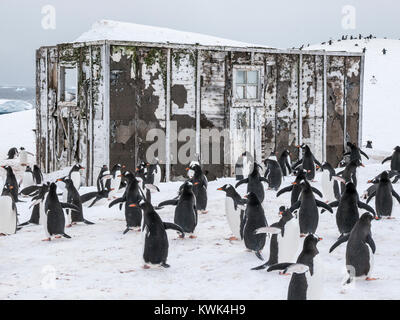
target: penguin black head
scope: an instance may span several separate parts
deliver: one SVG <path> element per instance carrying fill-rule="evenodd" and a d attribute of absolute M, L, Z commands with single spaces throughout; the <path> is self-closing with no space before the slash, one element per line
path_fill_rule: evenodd
<path fill-rule="evenodd" d="M 314 255 L 318 254 L 319 252 L 317 248 L 317 243 L 318 245 L 319 241 L 323 241 L 321 240 L 323 239 L 313 234 L 310 234 L 305 238 L 303 246 L 303 251 L 308 251 L 306 252 L 314 253 Z"/>
<path fill-rule="evenodd" d="M 371 213 L 369 212 L 365 212 L 360 218 L 360 223 L 367 224 L 367 225 L 371 225 L 371 222 L 376 219 L 379 219 Z"/>
<path fill-rule="evenodd" d="M 370 141 L 367 141 L 366 149 L 367 148 L 372 149 L 373 148 L 372 143 L 374 142 Z"/>
<path fill-rule="evenodd" d="M 32 174 L 32 170 L 30 166 L 27 166 L 25 171 L 27 172 L 31 172 Z"/>
<path fill-rule="evenodd" d="M 2 192 L 2 196 L 9 195 L 11 194 L 12 190 L 14 187 L 10 185 L 7 183 L 6 183 L 3 188 Z"/>
<path fill-rule="evenodd" d="M 193 188 L 193 184 L 191 182 L 187 181 L 182 185 L 182 193 L 192 192 Z"/>
<path fill-rule="evenodd" d="M 75 172 L 79 171 L 82 170 L 86 169 L 79 164 L 75 164 L 72 169 L 72 170 L 70 171 Z"/>
<path fill-rule="evenodd" d="M 23 151 L 26 149 L 23 147 L 21 147 L 20 150 Z"/>
<path fill-rule="evenodd" d="M 235 193 L 236 195 L 236 191 L 235 189 L 232 185 L 228 184 L 222 187 L 217 189 L 219 191 L 223 191 L 225 192 L 227 197 L 234 197 Z"/>
<path fill-rule="evenodd" d="M 284 221 L 286 223 L 292 219 L 293 217 L 293 215 L 290 209 L 286 209 L 286 207 L 282 206 L 281 206 L 279 210 L 280 211 L 279 214 L 281 217 L 282 221 Z"/>
<path fill-rule="evenodd" d="M 357 192 L 357 190 L 355 184 L 353 182 L 350 182 L 346 183 L 346 191 L 349 192 Z"/>
<path fill-rule="evenodd" d="M 50 193 L 54 193 L 56 194 L 57 189 L 57 185 L 55 183 L 51 183 L 50 186 L 49 191 Z"/>
<path fill-rule="evenodd" d="M 389 181 L 389 175 L 388 171 L 384 171 L 381 173 L 380 180 L 380 181 L 385 182 Z"/>
<path fill-rule="evenodd" d="M 194 171 L 196 175 L 200 175 L 202 174 L 202 170 L 200 165 L 197 163 L 192 164 L 187 169 L 186 167 L 186 171 L 192 170 Z"/>
<path fill-rule="evenodd" d="M 12 167 L 7 165 L 8 166 L 2 166 L 0 167 L 4 169 L 8 172 L 13 172 Z"/>
<path fill-rule="evenodd" d="M 248 204 L 251 205 L 256 205 L 260 204 L 260 202 L 257 196 L 254 192 L 251 192 L 249 193 L 245 196 L 243 197 L 248 200 Z"/>
<path fill-rule="evenodd" d="M 396 146 L 394 150 L 397 152 L 400 152 L 400 146 Z"/>

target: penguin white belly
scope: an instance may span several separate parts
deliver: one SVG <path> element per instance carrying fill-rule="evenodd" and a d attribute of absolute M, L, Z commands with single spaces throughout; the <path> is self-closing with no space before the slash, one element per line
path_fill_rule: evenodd
<path fill-rule="evenodd" d="M 19 153 L 20 163 L 21 164 L 28 164 L 28 156 L 27 152 L 23 152 L 23 151 Z"/>
<path fill-rule="evenodd" d="M 34 185 L 35 184 L 32 173 L 28 172 L 25 172 L 23 176 L 22 184 L 21 188 L 22 190 L 26 188 Z"/>
<path fill-rule="evenodd" d="M 237 210 L 239 211 L 235 211 L 233 198 L 227 197 L 226 196 L 225 205 L 226 215 L 229 226 L 234 236 L 239 239 L 241 238 L 240 231 L 240 209 Z"/>
<path fill-rule="evenodd" d="M 41 202 L 40 205 L 39 209 L 40 211 L 40 218 L 39 222 L 42 226 L 43 225 L 46 237 L 49 238 L 50 238 L 50 235 L 48 230 L 47 215 L 45 212 L 44 207 L 44 202 Z"/>
<path fill-rule="evenodd" d="M 324 278 L 325 277 L 323 264 L 321 259 L 320 258 L 318 254 L 315 258 L 314 256 L 313 265 L 313 270 L 314 272 L 312 277 L 309 271 L 306 274 L 307 282 L 308 286 L 307 293 L 307 300 L 320 300 L 323 292 Z"/>
<path fill-rule="evenodd" d="M 247 161 L 247 158 L 244 158 L 243 161 L 243 176 L 245 180 L 249 175 L 250 173 L 250 166 L 251 166 L 250 162 Z"/>
<path fill-rule="evenodd" d="M 300 240 L 301 242 L 299 224 L 297 219 L 293 218 L 288 222 L 286 223 L 285 228 L 284 237 L 282 237 L 280 233 L 278 236 L 278 263 L 295 262 L 298 250 L 300 246 Z"/>
<path fill-rule="evenodd" d="M 111 179 L 111 183 L 110 185 L 111 189 L 113 189 L 109 194 L 109 198 L 113 197 L 114 196 L 118 193 L 121 182 L 121 176 L 120 178 L 121 172 L 119 171 L 117 171 L 115 176 L 116 177 Z"/>
<path fill-rule="evenodd" d="M 155 173 L 154 174 L 154 184 L 155 186 L 159 186 L 161 182 L 161 169 L 159 165 L 158 165 Z"/>
<path fill-rule="evenodd" d="M 374 263 L 374 255 L 372 251 L 372 250 L 368 244 L 367 247 L 368 245 L 369 255 L 369 263 L 370 267 L 367 277 L 371 277 L 372 271 L 373 271 Z"/>
<path fill-rule="evenodd" d="M 17 219 L 16 212 L 13 210 L 12 201 L 11 197 L 7 196 L 1 196 L 0 199 L 0 234 L 10 235 L 16 233 Z"/>
<path fill-rule="evenodd" d="M 77 190 L 79 190 L 81 185 L 81 176 L 79 172 L 72 172 L 71 175 L 71 179 L 73 182 L 73 184 Z"/>
<path fill-rule="evenodd" d="M 329 171 L 325 170 L 322 174 L 321 182 L 322 186 L 322 192 L 325 200 L 329 202 L 332 202 L 336 200 L 333 187 L 334 182 L 333 178 L 330 182 L 330 175 Z"/>

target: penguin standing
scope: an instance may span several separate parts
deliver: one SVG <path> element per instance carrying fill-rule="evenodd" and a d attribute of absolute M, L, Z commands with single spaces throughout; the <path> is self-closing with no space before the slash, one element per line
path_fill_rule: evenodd
<path fill-rule="evenodd" d="M 316 167 L 323 171 L 321 180 L 322 190 L 324 197 L 324 199 L 328 202 L 332 202 L 340 199 L 340 190 L 339 185 L 334 168 L 327 162 L 326 162 L 321 166 L 323 167 Z"/>
<path fill-rule="evenodd" d="M 151 204 L 151 195 L 152 191 L 155 192 L 160 192 L 159 185 L 161 181 L 161 169 L 157 161 L 153 164 L 149 164 L 148 162 L 147 167 L 145 175 L 144 183 L 143 184 L 147 191 L 146 192 L 146 198 Z"/>
<path fill-rule="evenodd" d="M 243 221 L 245 212 L 245 208 L 244 208 L 246 201 L 240 196 L 232 185 L 225 185 L 222 187 L 217 189 L 218 191 L 222 191 L 226 193 L 225 204 L 225 211 L 228 223 L 234 237 L 229 238 L 230 241 L 235 241 L 243 239 L 243 228 L 244 226 Z"/>
<path fill-rule="evenodd" d="M 195 239 L 194 232 L 196 228 L 198 221 L 198 214 L 196 204 L 196 198 L 193 192 L 193 184 L 190 182 L 185 182 L 181 188 L 179 198 L 163 202 L 159 204 L 158 208 L 168 205 L 172 205 L 176 206 L 175 210 L 174 223 L 181 227 L 184 232 L 190 234 L 190 239 Z"/>
<path fill-rule="evenodd" d="M 21 194 L 32 197 L 32 201 L 35 202 L 31 207 L 33 207 L 31 215 L 30 220 L 24 223 L 19 225 L 19 227 L 23 227 L 31 224 L 38 225 L 43 224 L 41 220 L 44 216 L 44 201 L 47 195 L 49 188 L 49 184 L 44 184 L 40 186 L 32 186 L 25 189 L 21 190 Z"/>
<path fill-rule="evenodd" d="M 329 211 L 333 213 L 332 209 L 330 206 L 323 202 L 315 199 L 313 191 L 309 183 L 305 179 L 305 181 L 301 183 L 302 189 L 300 200 L 295 203 L 290 209 L 292 212 L 297 209 L 299 209 L 299 222 L 301 235 L 303 236 L 307 234 L 314 234 L 317 229 L 319 220 L 319 216 L 318 207 L 322 207 Z"/>
<path fill-rule="evenodd" d="M 283 176 L 289 176 L 292 172 L 290 155 L 290 151 L 289 150 L 285 150 L 280 156 L 278 161 L 282 171 Z"/>
<path fill-rule="evenodd" d="M 346 166 L 344 170 L 337 173 L 337 176 L 340 176 L 344 179 L 345 183 L 352 182 L 357 188 L 357 168 L 361 166 L 362 167 L 366 167 L 358 160 L 351 160 Z M 341 183 L 341 194 L 343 193 L 345 188 L 345 184 Z"/>
<path fill-rule="evenodd" d="M 34 181 L 36 185 L 41 185 L 43 182 L 43 175 L 39 167 L 40 166 L 34 165 L 33 173 Z"/>
<path fill-rule="evenodd" d="M 383 164 L 388 161 L 391 161 L 391 170 L 394 171 L 400 171 L 400 146 L 396 146 L 394 150 L 394 153 L 389 157 L 383 160 L 382 164 Z"/>
<path fill-rule="evenodd" d="M 278 192 L 276 196 L 278 197 L 287 192 L 291 192 L 291 206 L 295 204 L 299 199 L 302 189 L 301 182 L 306 180 L 306 171 L 304 170 L 299 170 L 296 177 L 295 181 L 289 186 L 282 189 Z M 323 196 L 321 192 L 319 190 L 315 188 L 310 186 L 313 192 L 317 194 L 318 196 L 322 198 Z"/>
<path fill-rule="evenodd" d="M 244 217 L 245 217 L 243 233 L 244 242 L 247 249 L 253 251 L 260 260 L 264 260 L 261 253 L 265 245 L 266 239 L 266 233 L 256 234 L 256 231 L 261 228 L 264 228 L 268 226 L 267 220 L 265 216 L 264 210 L 261 202 L 257 196 L 254 192 L 250 192 L 246 197 L 248 201 L 247 200 L 247 204 Z"/>
<path fill-rule="evenodd" d="M 1 166 L 1 168 L 5 169 L 7 172 L 6 184 L 7 184 L 11 187 L 10 190 L 11 194 L 13 198 L 14 202 L 19 202 L 18 198 L 19 190 L 19 186 L 16 178 L 13 171 L 12 167 L 8 166 Z"/>
<path fill-rule="evenodd" d="M 316 165 L 322 167 L 322 164 L 317 160 L 316 159 L 310 149 L 308 145 L 302 144 L 304 145 L 298 146 L 299 150 L 300 148 L 304 150 L 303 158 L 293 165 L 292 169 L 295 169 L 301 165 L 304 171 L 305 169 L 307 173 L 306 176 L 308 180 L 313 180 L 315 177 Z"/>
<path fill-rule="evenodd" d="M 359 200 L 359 196 L 356 188 L 353 183 L 350 182 L 346 184 L 345 190 L 340 200 L 329 204 L 331 208 L 338 207 L 336 214 L 336 221 L 339 232 L 341 237 L 350 233 L 359 218 L 359 213 L 358 208 L 364 209 L 370 212 L 375 215 L 375 211 L 368 205 L 363 203 Z"/>
<path fill-rule="evenodd" d="M 15 159 L 16 155 L 17 157 L 19 153 L 18 154 L 18 149 L 14 147 L 15 148 L 11 148 L 8 152 L 8 156 L 7 160 L 11 160 Z"/>
<path fill-rule="evenodd" d="M 350 234 L 340 238 L 330 249 L 330 253 L 334 251 L 336 247 L 345 242 L 348 241 L 346 251 L 346 265 L 349 277 L 345 284 L 351 283 L 355 277 L 365 277 L 365 280 L 376 280 L 370 277 L 372 271 L 374 260 L 374 256 L 376 248 L 371 232 L 371 222 L 375 217 L 370 213 L 364 213 L 357 222 L 353 228 Z"/>
<path fill-rule="evenodd" d="M 143 221 L 144 245 L 143 255 L 144 265 L 144 269 L 149 269 L 151 265 L 158 265 L 165 268 L 169 268 L 167 261 L 169 246 L 166 230 L 170 229 L 175 230 L 181 234 L 181 238 L 184 238 L 184 230 L 178 225 L 170 223 L 164 223 L 151 204 L 144 200 L 140 205 L 140 207 L 143 211 Z"/>
<path fill-rule="evenodd" d="M 24 147 L 22 147 L 20 148 L 19 157 L 21 166 L 24 166 L 28 165 L 28 155 L 33 156 L 35 155 L 31 153 L 27 151 L 26 151 Z"/>
<path fill-rule="evenodd" d="M 311 234 L 304 239 L 303 249 L 298 258 L 296 263 L 280 263 L 272 266 L 266 271 L 270 272 L 276 270 L 284 270 L 284 274 L 293 273 L 289 284 L 287 300 L 315 300 L 320 299 L 322 293 L 324 280 L 324 273 L 323 266 L 318 256 L 319 252 L 317 248 L 317 243 L 323 239 Z"/>
<path fill-rule="evenodd" d="M 254 162 L 252 173 L 246 178 L 238 182 L 235 187 L 237 189 L 240 185 L 245 184 L 247 184 L 247 193 L 254 193 L 259 199 L 261 203 L 264 201 L 265 195 L 264 188 L 262 182 L 264 182 L 268 183 L 268 182 L 265 178 L 260 176 L 258 169 L 262 169 L 262 168 L 259 164 L 255 163 Z"/>
<path fill-rule="evenodd" d="M 121 171 L 123 168 L 123 166 L 119 164 L 118 164 L 114 166 L 111 171 L 110 174 L 112 176 L 111 179 L 107 180 L 106 187 L 107 188 L 110 190 L 109 197 L 111 198 L 115 197 L 116 194 L 119 190 L 121 183 Z"/>
<path fill-rule="evenodd" d="M 391 220 L 391 216 L 393 208 L 393 197 L 395 197 L 400 204 L 400 197 L 393 188 L 392 184 L 389 178 L 389 173 L 385 170 L 381 175 L 378 185 L 376 189 L 369 197 L 367 201 L 367 205 L 374 196 L 375 198 L 375 207 L 378 217 L 385 217 Z"/>
<path fill-rule="evenodd" d="M 281 167 L 277 160 L 275 156 L 271 156 L 270 158 L 266 159 L 264 163 L 265 165 L 265 174 L 264 176 L 267 181 L 269 188 L 273 190 L 278 191 L 282 183 L 283 175 Z"/>
<path fill-rule="evenodd" d="M 78 189 L 78 192 L 81 186 L 81 175 L 80 171 L 86 169 L 79 164 L 75 164 L 70 171 L 68 176 L 70 180 L 72 180 L 74 185 L 77 191 Z"/>
<path fill-rule="evenodd" d="M 34 176 L 32 170 L 30 166 L 27 166 L 25 171 L 23 175 L 23 177 L 20 183 L 21 189 L 24 189 L 29 187 L 33 185 L 35 185 Z"/>
<path fill-rule="evenodd" d="M 128 181 L 126 189 L 122 197 L 117 199 L 110 203 L 109 208 L 110 208 L 117 204 L 121 205 L 125 202 L 125 208 L 126 228 L 123 234 L 127 234 L 130 230 L 134 230 L 141 231 L 142 215 L 142 210 L 140 206 L 140 201 L 144 200 L 140 192 L 139 182 L 133 174 L 128 171 L 123 174 L 124 179 Z"/>
<path fill-rule="evenodd" d="M 270 245 L 270 256 L 268 262 L 261 266 L 251 270 L 261 270 L 266 268 L 269 266 L 289 261 L 293 261 L 300 245 L 300 233 L 298 221 L 294 214 L 289 210 L 282 206 L 279 213 L 282 218 L 277 222 L 266 228 L 262 228 L 256 231 L 258 233 L 267 233 L 272 234 Z"/>
<path fill-rule="evenodd" d="M 347 145 L 349 149 L 350 147 L 350 152 L 344 153 L 344 156 L 350 156 L 349 162 L 350 161 L 358 161 L 362 162 L 361 154 L 362 155 L 367 159 L 369 160 L 369 159 L 368 155 L 355 145 L 350 142 L 347 142 Z"/>
<path fill-rule="evenodd" d="M 17 208 L 13 199 L 11 192 L 13 187 L 6 183 L 3 189 L 2 194 L 0 197 L 0 236 L 6 236 L 14 234 L 17 232 L 17 226 L 18 222 L 17 213 Z"/>
<path fill-rule="evenodd" d="M 206 214 L 208 213 L 207 209 L 208 199 L 207 191 L 208 187 L 208 181 L 205 176 L 200 166 L 199 165 L 195 165 L 190 168 L 186 169 L 189 170 L 193 170 L 194 174 L 191 180 L 190 181 L 192 182 L 193 186 L 193 191 L 196 197 L 196 207 L 199 213 Z"/>
<path fill-rule="evenodd" d="M 78 191 L 76 189 L 73 183 L 73 181 L 68 178 L 64 178 L 59 180 L 65 183 L 67 194 L 67 203 L 72 204 L 78 208 L 78 211 L 74 210 L 66 209 L 66 211 L 68 219 L 68 223 L 67 227 L 71 227 L 76 224 L 82 222 L 88 225 L 93 225 L 94 223 L 89 221 L 84 218 L 83 213 L 83 209 L 80 195 Z"/>

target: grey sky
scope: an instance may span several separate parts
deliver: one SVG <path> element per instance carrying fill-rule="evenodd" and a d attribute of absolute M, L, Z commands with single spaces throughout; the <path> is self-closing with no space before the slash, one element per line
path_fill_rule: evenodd
<path fill-rule="evenodd" d="M 113 0 L 67 0 L 0 0 L 0 85 L 33 86 L 35 77 L 35 49 L 41 46 L 71 41 L 90 28 L 93 22 L 102 19 L 108 19 L 152 25 L 208 34 L 246 42 L 255 43 L 284 48 L 325 41 L 331 38 L 338 39 L 342 34 L 367 35 L 371 33 L 379 37 L 400 38 L 399 24 L 400 2 L 396 0 L 244 0 Z M 44 30 L 41 26 L 42 15 L 41 10 L 47 3 L 56 7 L 57 30 Z M 342 9 L 343 5 L 353 5 L 356 9 L 356 30 L 342 30 Z"/>

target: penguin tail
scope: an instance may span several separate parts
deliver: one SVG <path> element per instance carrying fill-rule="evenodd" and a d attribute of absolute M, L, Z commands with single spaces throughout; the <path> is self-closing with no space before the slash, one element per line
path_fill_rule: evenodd
<path fill-rule="evenodd" d="M 87 225 L 93 225 L 96 224 L 85 219 L 83 222 Z"/>
<path fill-rule="evenodd" d="M 251 269 L 252 270 L 254 271 L 263 270 L 270 266 L 269 260 L 268 262 L 262 265 Z"/>
<path fill-rule="evenodd" d="M 256 257 L 261 260 L 264 261 L 264 259 L 260 251 L 256 251 L 258 252 L 255 252 Z"/>
<path fill-rule="evenodd" d="M 72 237 L 64 233 L 62 236 L 68 239 L 72 239 L 70 238 Z"/>

